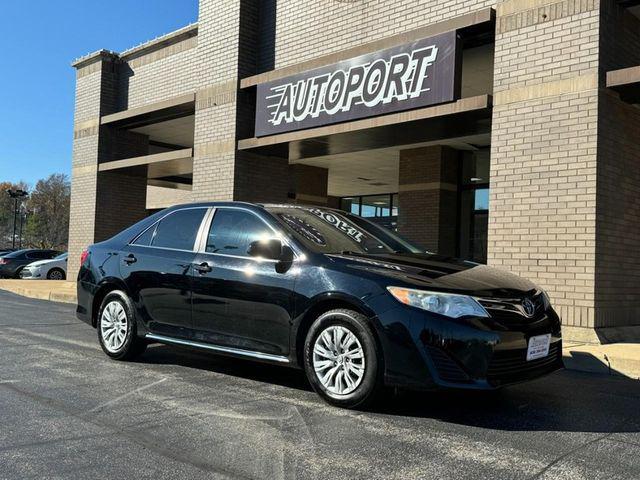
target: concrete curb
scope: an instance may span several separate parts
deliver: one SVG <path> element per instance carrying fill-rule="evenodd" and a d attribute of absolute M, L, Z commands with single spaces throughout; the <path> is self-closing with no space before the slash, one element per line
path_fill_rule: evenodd
<path fill-rule="evenodd" d="M 566 368 L 580 371 L 610 375 L 621 376 L 633 379 L 640 379 L 640 344 L 636 343 L 618 343 L 602 345 L 573 343 L 567 341 L 563 347 L 563 357 Z"/>
<path fill-rule="evenodd" d="M 77 299 L 75 282 L 67 281 L 29 280 L 0 280 L 0 289 L 30 298 L 67 303 L 76 303 Z"/>

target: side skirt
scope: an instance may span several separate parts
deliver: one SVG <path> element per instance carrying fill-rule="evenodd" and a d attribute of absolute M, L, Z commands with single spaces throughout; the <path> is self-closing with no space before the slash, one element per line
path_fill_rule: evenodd
<path fill-rule="evenodd" d="M 146 339 L 152 340 L 163 343 L 180 345 L 198 348 L 211 351 L 247 357 L 256 359 L 289 364 L 289 358 L 282 356 L 245 350 L 230 347 L 226 347 L 210 344 L 180 339 L 149 333 L 145 334 Z"/>

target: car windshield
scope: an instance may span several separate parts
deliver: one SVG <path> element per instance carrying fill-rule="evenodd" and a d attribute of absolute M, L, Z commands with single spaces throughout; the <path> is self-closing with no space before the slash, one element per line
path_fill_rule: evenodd
<path fill-rule="evenodd" d="M 56 260 L 62 260 L 67 258 L 68 254 L 68 253 L 65 252 L 53 258 Z"/>
<path fill-rule="evenodd" d="M 378 254 L 389 253 L 423 253 L 424 249 L 410 243 L 391 231 L 357 216 L 336 210 L 323 208 L 294 206 L 267 206 L 266 208 L 284 228 L 288 232 L 296 239 L 315 252 L 324 253 L 357 253 Z"/>

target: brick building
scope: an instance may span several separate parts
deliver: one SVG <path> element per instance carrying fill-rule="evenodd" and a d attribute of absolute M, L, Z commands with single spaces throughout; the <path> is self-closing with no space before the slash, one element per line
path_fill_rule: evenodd
<path fill-rule="evenodd" d="M 235 200 L 324 204 L 353 211 L 396 230 L 432 250 L 494 265 L 532 279 L 548 290 L 564 321 L 566 338 L 599 342 L 640 337 L 640 6 L 640 1 L 588 0 L 261 0 L 200 0 L 199 22 L 121 53 L 103 50 L 78 59 L 74 134 L 70 242 L 70 271 L 73 276 L 82 247 L 108 237 L 158 208 L 194 200 Z"/>

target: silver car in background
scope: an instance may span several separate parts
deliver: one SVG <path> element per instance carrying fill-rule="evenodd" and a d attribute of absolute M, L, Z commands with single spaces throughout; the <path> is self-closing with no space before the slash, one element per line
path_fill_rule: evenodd
<path fill-rule="evenodd" d="M 66 280 L 68 253 L 63 253 L 51 259 L 36 261 L 24 267 L 20 273 L 20 278 L 36 280 Z"/>

